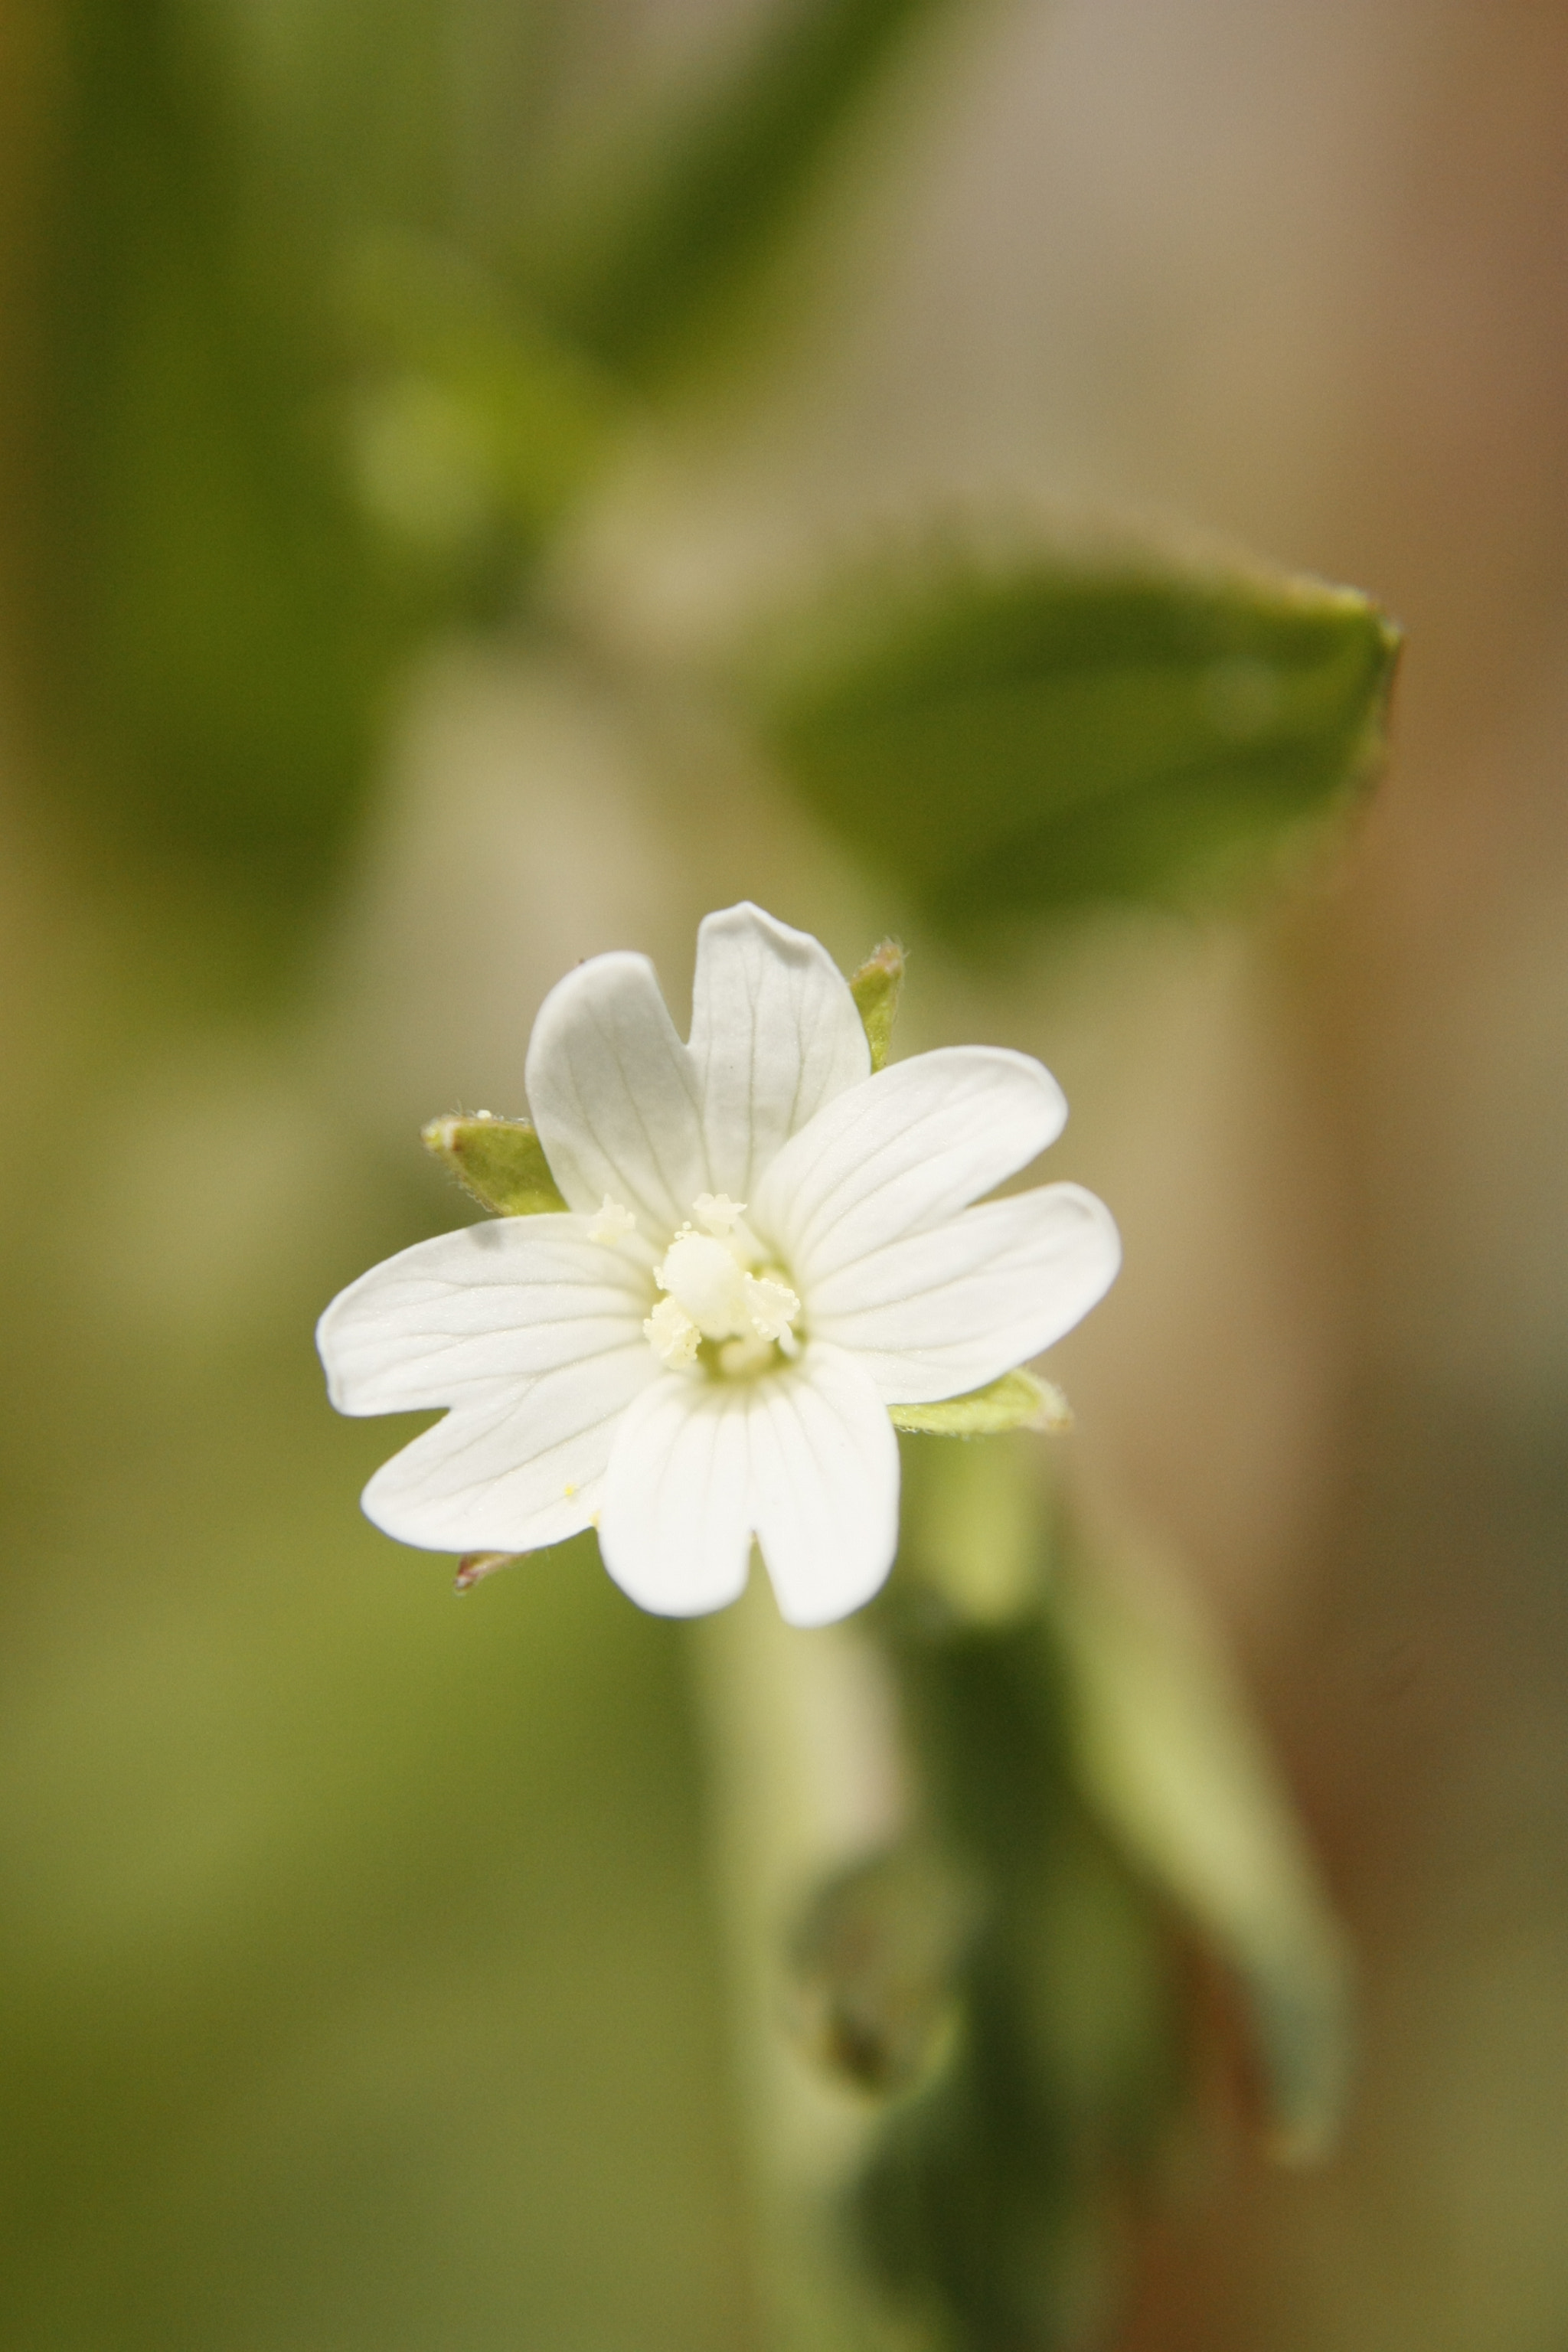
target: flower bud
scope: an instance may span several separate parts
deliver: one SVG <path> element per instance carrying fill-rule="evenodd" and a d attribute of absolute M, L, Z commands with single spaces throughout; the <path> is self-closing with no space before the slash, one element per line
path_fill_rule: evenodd
<path fill-rule="evenodd" d="M 979 1918 L 975 1893 L 944 1858 L 913 1845 L 884 1853 L 838 1873 L 818 1890 L 796 1927 L 792 1944 L 793 2021 L 797 2037 L 819 2064 L 864 2089 L 888 2095 L 907 2090 L 933 2072 L 952 2042 L 961 1967 Z"/>

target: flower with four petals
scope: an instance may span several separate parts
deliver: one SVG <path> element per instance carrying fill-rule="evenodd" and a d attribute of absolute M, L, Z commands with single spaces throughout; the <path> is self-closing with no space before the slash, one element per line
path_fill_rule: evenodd
<path fill-rule="evenodd" d="M 595 1527 L 608 1573 L 645 1609 L 683 1616 L 722 1607 L 742 1591 L 755 1538 L 786 1620 L 805 1626 L 837 1620 L 868 1600 L 888 1575 L 898 1542 L 899 1453 L 890 1409 L 952 1399 L 981 1388 L 1054 1343 L 1103 1296 L 1120 1264 L 1117 1229 L 1101 1202 L 1070 1182 L 983 1200 L 1056 1139 L 1067 1117 L 1062 1092 L 1042 1064 L 1018 1052 L 985 1047 L 936 1049 L 876 1071 L 851 989 L 819 942 L 745 904 L 708 917 L 700 929 L 689 1043 L 679 1039 L 647 958 L 617 951 L 585 961 L 554 987 L 538 1013 L 525 1065 L 529 1108 L 565 1211 L 487 1221 L 416 1244 L 366 1273 L 326 1308 L 317 1334 L 332 1402 L 346 1413 L 448 1409 L 371 1479 L 363 1504 L 373 1522 L 400 1540 L 445 1551 L 528 1552 Z"/>

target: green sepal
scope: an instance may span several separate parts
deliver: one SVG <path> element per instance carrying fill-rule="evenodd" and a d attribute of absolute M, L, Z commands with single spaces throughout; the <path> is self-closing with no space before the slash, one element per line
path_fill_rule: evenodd
<path fill-rule="evenodd" d="M 930 1403 L 892 1405 L 888 1410 L 896 1428 L 912 1433 L 965 1437 L 998 1434 L 1020 1427 L 1056 1432 L 1071 1426 L 1072 1413 L 1060 1390 L 1019 1368 L 967 1394 Z"/>
<path fill-rule="evenodd" d="M 475 1585 L 501 1570 L 515 1565 L 526 1555 L 487 1550 L 467 1553 L 460 1558 L 454 1580 L 454 1593 L 461 1594 L 472 1589 Z"/>
<path fill-rule="evenodd" d="M 422 1130 L 422 1140 L 434 1156 L 441 1160 L 468 1192 L 493 1214 L 510 1216 L 565 1212 L 568 1206 L 550 1171 L 538 1134 L 530 1121 L 454 1115 L 429 1121 Z"/>
<path fill-rule="evenodd" d="M 903 983 L 906 958 L 901 945 L 894 939 L 884 940 L 847 982 L 868 1038 L 873 1072 L 882 1069 L 886 1063 Z"/>

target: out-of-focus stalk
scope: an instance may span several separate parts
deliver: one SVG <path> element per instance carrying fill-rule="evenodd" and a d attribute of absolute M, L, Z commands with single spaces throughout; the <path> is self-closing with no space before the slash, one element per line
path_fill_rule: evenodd
<path fill-rule="evenodd" d="M 1047 1480 L 1037 1436 L 905 1441 L 904 1547 L 889 1589 L 852 1622 L 809 1633 L 785 1628 L 760 1572 L 741 1603 L 697 1633 L 720 1888 L 734 1990 L 733 2042 L 752 2160 L 759 2260 L 772 2352 L 855 2352 L 907 2346 L 963 2352 L 1088 2352 L 1108 2341 L 1122 2288 L 1131 2220 L 1184 2107 L 1189 2074 L 1180 1943 L 1194 1937 L 1233 1972 L 1251 2020 L 1270 2140 L 1289 2158 L 1321 2151 L 1337 2122 L 1346 2036 L 1342 1954 L 1311 1865 L 1217 1639 L 1176 1575 L 1127 1534 L 1080 1525 Z"/>
<path fill-rule="evenodd" d="M 879 2326 L 852 2254 L 844 2204 L 864 2157 L 875 2111 L 866 2097 L 811 2062 L 791 2028 L 786 1957 L 795 1927 L 816 1887 L 847 1868 L 884 1850 L 905 1830 L 910 1800 L 892 1679 L 878 1645 L 858 1622 L 802 1632 L 784 1625 L 764 1578 L 756 1574 L 740 1603 L 693 1628 L 699 1705 L 709 1753 L 712 1850 L 731 1981 L 733 2060 L 747 2138 L 759 2282 L 771 2352 L 853 2352 L 899 2340 Z"/>

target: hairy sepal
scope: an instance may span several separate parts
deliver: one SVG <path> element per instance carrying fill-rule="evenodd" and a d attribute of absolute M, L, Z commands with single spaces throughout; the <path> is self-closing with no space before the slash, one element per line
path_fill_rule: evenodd
<path fill-rule="evenodd" d="M 848 984 L 868 1039 L 873 1073 L 886 1065 L 904 978 L 906 955 L 900 942 L 890 939 L 884 940 L 850 977 Z"/>
<path fill-rule="evenodd" d="M 474 1198 L 494 1215 L 511 1216 L 565 1212 L 568 1205 L 552 1176 L 538 1134 L 530 1121 L 453 1115 L 430 1121 L 422 1130 L 422 1141 Z"/>
<path fill-rule="evenodd" d="M 1071 1411 L 1062 1391 L 1022 1368 L 1005 1374 L 982 1388 L 958 1397 L 928 1403 L 891 1405 L 888 1410 L 897 1429 L 912 1433 L 968 1437 L 999 1434 L 1020 1427 L 1055 1433 L 1071 1427 Z"/>

